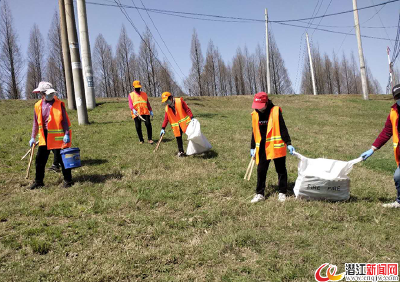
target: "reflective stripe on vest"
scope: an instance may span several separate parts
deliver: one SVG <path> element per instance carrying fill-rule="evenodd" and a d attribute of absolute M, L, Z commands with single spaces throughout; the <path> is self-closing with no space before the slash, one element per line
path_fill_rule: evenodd
<path fill-rule="evenodd" d="M 175 137 L 177 137 L 181 136 L 180 129 L 178 128 L 182 128 L 182 132 L 186 132 L 187 127 L 191 120 L 190 116 L 188 116 L 186 112 L 183 108 L 182 103 L 183 99 L 181 98 L 174 98 L 175 110 L 175 115 L 172 109 L 167 105 L 165 109 Z"/>
<path fill-rule="evenodd" d="M 47 150 L 56 149 L 61 149 L 63 146 L 64 131 L 62 127 L 62 106 L 65 110 L 65 104 L 56 97 L 55 96 L 55 101 L 51 107 L 47 127 L 47 141 L 45 138 L 43 126 L 42 108 L 42 104 L 43 100 L 38 101 L 35 105 L 35 112 L 37 117 L 39 132 L 39 146 L 47 146 Z M 66 112 L 66 116 L 68 123 L 70 140 L 72 136 L 71 124 L 68 116 Z M 71 142 L 69 142 L 66 147 L 71 147 Z"/>
<path fill-rule="evenodd" d="M 132 101 L 133 107 L 138 113 L 140 115 L 148 115 L 150 114 L 149 110 L 147 106 L 148 98 L 146 93 L 145 92 L 141 92 L 139 96 L 136 92 L 131 92 L 130 95 Z M 132 110 L 131 109 L 131 114 L 133 119 L 136 118 L 136 115 L 134 115 Z"/>
<path fill-rule="evenodd" d="M 267 133 L 265 145 L 266 158 L 267 160 L 274 159 L 286 156 L 286 144 L 282 140 L 280 133 L 279 118 L 279 111 L 281 111 L 281 107 L 275 106 L 271 109 L 268 121 L 267 129 Z M 259 153 L 261 138 L 260 130 L 259 125 L 259 115 L 256 111 L 252 111 L 252 121 L 253 133 L 256 144 L 256 163 L 259 164 Z"/>
<path fill-rule="evenodd" d="M 390 118 L 392 126 L 392 130 L 393 146 L 394 154 L 397 165 L 399 166 L 400 162 L 400 151 L 398 146 L 399 142 L 399 134 L 397 126 L 398 126 L 399 115 L 397 111 L 398 110 L 396 110 L 392 108 L 390 114 Z"/>

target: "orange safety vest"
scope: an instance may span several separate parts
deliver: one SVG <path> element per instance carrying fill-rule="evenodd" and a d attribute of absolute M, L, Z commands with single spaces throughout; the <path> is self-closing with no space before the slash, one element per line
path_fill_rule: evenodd
<path fill-rule="evenodd" d="M 400 162 L 400 150 L 398 144 L 399 146 L 399 134 L 397 126 L 398 126 L 399 114 L 397 110 L 392 108 L 390 114 L 390 119 L 392 124 L 393 142 L 394 154 L 397 165 L 399 166 Z"/>
<path fill-rule="evenodd" d="M 65 110 L 65 104 L 56 97 L 54 97 L 54 102 L 50 110 L 50 114 L 48 119 L 47 130 L 47 141 L 45 138 L 43 126 L 44 123 L 42 115 L 42 104 L 43 100 L 38 101 L 35 105 L 35 111 L 37 118 L 39 129 L 39 146 L 43 146 L 47 145 L 47 150 L 56 149 L 60 149 L 66 147 L 71 147 L 71 141 L 65 146 L 64 141 L 63 143 L 64 131 L 62 125 L 62 118 L 63 120 L 62 111 L 63 106 Z M 71 124 L 67 113 L 66 115 L 68 122 L 70 140 L 72 135 L 71 128 Z"/>
<path fill-rule="evenodd" d="M 265 146 L 266 158 L 267 160 L 274 159 L 286 156 L 286 144 L 283 142 L 280 131 L 279 118 L 279 111 L 281 111 L 281 108 L 275 105 L 271 110 L 269 117 L 267 128 L 267 132 Z M 260 163 L 259 162 L 259 150 L 261 139 L 259 124 L 259 116 L 257 112 L 253 110 L 252 115 L 252 121 L 253 133 L 256 144 L 256 164 Z"/>
<path fill-rule="evenodd" d="M 150 113 L 148 108 L 147 105 L 148 98 L 146 93 L 145 92 L 141 92 L 139 96 L 136 92 L 131 92 L 130 94 L 133 105 L 133 108 L 137 111 L 139 115 L 149 115 Z M 133 119 L 136 118 L 136 115 L 134 115 L 132 110 L 131 109 L 131 114 Z"/>
<path fill-rule="evenodd" d="M 179 127 L 181 128 L 183 132 L 186 132 L 187 127 L 191 120 L 190 116 L 189 116 L 183 108 L 182 103 L 183 99 L 181 98 L 174 98 L 175 108 L 175 115 L 172 109 L 167 105 L 165 108 L 169 121 L 171 124 L 174 135 L 177 137 L 181 136 L 180 130 Z"/>

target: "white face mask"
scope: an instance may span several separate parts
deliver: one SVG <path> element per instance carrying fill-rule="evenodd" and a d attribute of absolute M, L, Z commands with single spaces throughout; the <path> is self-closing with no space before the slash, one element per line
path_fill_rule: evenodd
<path fill-rule="evenodd" d="M 168 105 L 171 106 L 173 105 L 173 100 L 172 99 L 168 99 L 167 102 Z"/>
<path fill-rule="evenodd" d="M 48 101 L 52 101 L 54 98 L 54 94 L 49 94 L 45 96 L 45 100 Z"/>

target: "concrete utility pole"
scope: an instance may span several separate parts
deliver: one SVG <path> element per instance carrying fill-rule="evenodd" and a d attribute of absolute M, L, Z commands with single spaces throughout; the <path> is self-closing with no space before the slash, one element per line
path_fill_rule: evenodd
<path fill-rule="evenodd" d="M 89 124 L 84 90 L 84 86 L 82 72 L 82 67 L 80 59 L 79 50 L 75 20 L 74 9 L 72 0 L 65 0 L 65 7 L 67 27 L 72 67 L 73 79 L 75 94 L 77 110 L 78 117 L 78 121 L 79 125 L 85 124 Z"/>
<path fill-rule="evenodd" d="M 360 31 L 359 20 L 358 15 L 357 4 L 356 0 L 353 0 L 353 4 L 354 16 L 356 33 L 357 37 L 360 66 L 361 77 L 363 94 L 363 98 L 364 100 L 368 100 L 369 99 L 368 94 L 368 90 L 366 77 L 366 73 L 364 59 L 362 47 L 361 36 Z"/>
<path fill-rule="evenodd" d="M 390 56 L 390 49 L 391 48 L 387 47 L 388 60 L 389 66 L 389 88 L 390 88 L 388 92 L 387 90 L 387 94 L 390 94 L 392 89 L 394 85 L 393 74 L 393 70 L 391 61 Z"/>
<path fill-rule="evenodd" d="M 78 21 L 81 47 L 83 68 L 83 72 L 85 91 L 86 103 L 88 109 L 94 109 L 96 105 L 95 96 L 94 84 L 93 77 L 93 73 L 91 56 L 89 40 L 89 36 L 87 20 L 86 9 L 86 5 L 85 0 L 77 0 Z"/>
<path fill-rule="evenodd" d="M 266 32 L 266 65 L 267 83 L 267 93 L 270 94 L 271 94 L 271 84 L 270 75 L 269 58 L 269 45 L 268 28 L 268 16 L 267 9 L 265 9 L 265 14 Z"/>
<path fill-rule="evenodd" d="M 68 44 L 68 39 L 66 21 L 65 9 L 64 0 L 59 0 L 60 25 L 60 29 L 62 46 L 63 59 L 65 75 L 65 82 L 67 94 L 68 104 L 68 108 L 71 110 L 76 110 L 76 106 L 74 93 L 72 76 L 71 61 L 69 49 Z"/>
<path fill-rule="evenodd" d="M 312 79 L 313 93 L 315 95 L 317 95 L 315 80 L 313 66 L 311 54 L 311 50 L 310 49 L 308 33 L 306 33 L 306 38 L 308 50 L 309 57 L 310 63 L 311 75 Z"/>

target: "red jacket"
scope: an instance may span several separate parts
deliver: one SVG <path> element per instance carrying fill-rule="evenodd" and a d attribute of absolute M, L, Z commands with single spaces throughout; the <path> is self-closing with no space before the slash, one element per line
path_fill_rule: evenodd
<path fill-rule="evenodd" d="M 192 120 L 193 116 L 193 115 L 190 109 L 187 105 L 185 101 L 182 100 L 182 106 L 183 108 L 190 117 Z M 165 113 L 164 120 L 162 124 L 162 129 L 165 129 L 166 125 L 167 126 L 169 121 L 167 113 Z"/>
<path fill-rule="evenodd" d="M 392 125 L 390 118 L 390 114 L 389 114 L 385 123 L 385 125 L 381 132 L 378 136 L 373 144 L 373 146 L 379 149 L 391 138 L 393 134 Z M 396 103 L 390 107 L 394 109 L 397 111 L 398 111 L 398 107 Z"/>

